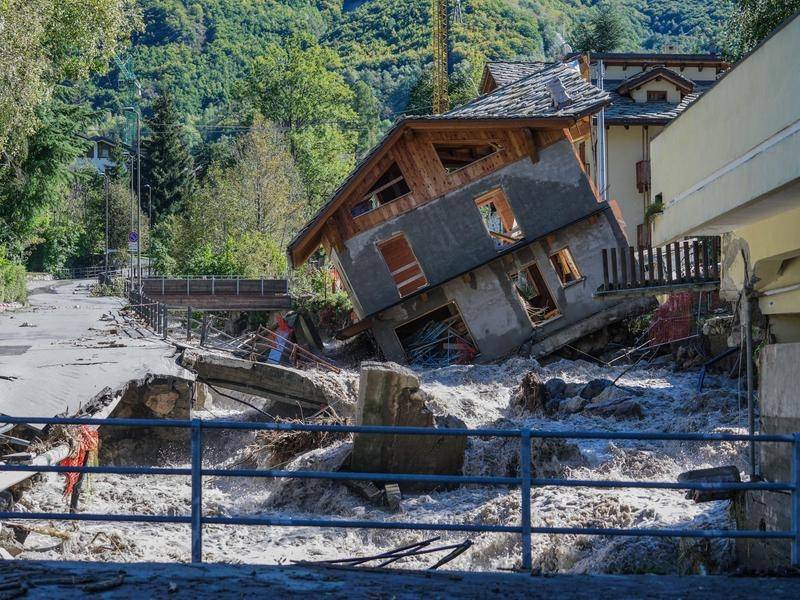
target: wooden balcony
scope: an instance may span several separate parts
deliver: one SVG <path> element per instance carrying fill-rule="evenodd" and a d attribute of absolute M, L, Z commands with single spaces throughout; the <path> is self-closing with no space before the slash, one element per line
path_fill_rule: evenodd
<path fill-rule="evenodd" d="M 595 292 L 594 297 L 651 295 L 683 290 L 693 290 L 697 291 L 718 289 L 720 279 L 720 250 L 719 237 L 687 240 L 673 243 L 662 247 L 614 248 L 602 249 L 603 277 L 603 285 Z"/>

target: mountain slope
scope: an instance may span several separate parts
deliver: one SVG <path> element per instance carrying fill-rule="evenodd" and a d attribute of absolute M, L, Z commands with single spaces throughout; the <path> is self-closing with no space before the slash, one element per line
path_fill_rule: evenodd
<path fill-rule="evenodd" d="M 265 45 L 296 31 L 308 31 L 342 54 L 350 80 L 364 80 L 373 87 L 383 103 L 385 116 L 391 116 L 404 108 L 409 90 L 429 61 L 429 0 L 139 0 L 144 13 L 146 29 L 134 39 L 130 55 L 146 99 L 162 89 L 172 92 L 179 110 L 198 123 L 212 122 L 226 115 L 235 86 L 247 74 L 249 61 L 262 52 Z M 452 37 L 454 62 L 468 61 L 476 73 L 485 59 L 553 57 L 575 24 L 587 17 L 589 3 L 582 0 L 460 0 L 463 21 L 453 25 Z M 623 12 L 630 23 L 630 33 L 623 50 L 658 49 L 673 43 L 681 50 L 706 51 L 725 12 L 715 0 L 622 0 Z M 97 106 L 117 112 L 125 100 L 118 72 L 114 71 L 85 90 Z"/>

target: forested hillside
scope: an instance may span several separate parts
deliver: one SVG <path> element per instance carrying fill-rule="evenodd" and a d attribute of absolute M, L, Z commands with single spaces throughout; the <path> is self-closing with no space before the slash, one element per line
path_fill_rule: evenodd
<path fill-rule="evenodd" d="M 410 90 L 429 61 L 429 0 L 262 0 L 257 2 L 237 0 L 139 0 L 144 16 L 145 29 L 135 36 L 128 54 L 147 98 L 164 89 L 172 92 L 178 109 L 197 124 L 216 123 L 230 117 L 239 84 L 248 73 L 252 59 L 262 54 L 266 46 L 296 32 L 308 32 L 341 56 L 346 76 L 351 83 L 360 80 L 372 87 L 381 103 L 383 118 L 391 118 L 405 107 Z M 460 0 L 460 21 L 455 23 L 452 31 L 454 61 L 475 76 L 485 59 L 512 58 L 542 58 L 555 56 L 578 22 L 586 19 L 592 3 L 584 0 Z M 621 0 L 620 7 L 629 28 L 621 50 L 658 50 L 669 44 L 686 51 L 704 51 L 713 48 L 717 29 L 726 12 L 722 0 Z M 93 82 L 84 92 L 97 106 L 112 109 L 122 103 L 120 95 L 124 88 L 115 69 L 107 76 Z"/>

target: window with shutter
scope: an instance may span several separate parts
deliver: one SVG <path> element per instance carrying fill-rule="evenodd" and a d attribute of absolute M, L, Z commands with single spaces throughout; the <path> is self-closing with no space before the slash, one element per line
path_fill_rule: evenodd
<path fill-rule="evenodd" d="M 427 285 L 427 280 L 408 242 L 403 234 L 399 234 L 387 240 L 378 243 L 378 247 L 382 255 L 401 297 L 406 296 Z"/>

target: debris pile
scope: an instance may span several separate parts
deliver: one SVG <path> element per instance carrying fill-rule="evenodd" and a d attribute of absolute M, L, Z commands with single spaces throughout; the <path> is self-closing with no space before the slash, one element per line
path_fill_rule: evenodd
<path fill-rule="evenodd" d="M 453 364 L 465 364 L 471 362 L 477 354 L 477 350 L 463 321 L 459 315 L 454 315 L 441 321 L 430 321 L 411 337 L 407 339 L 404 345 L 409 363 L 417 367 L 429 369 L 441 367 Z"/>

